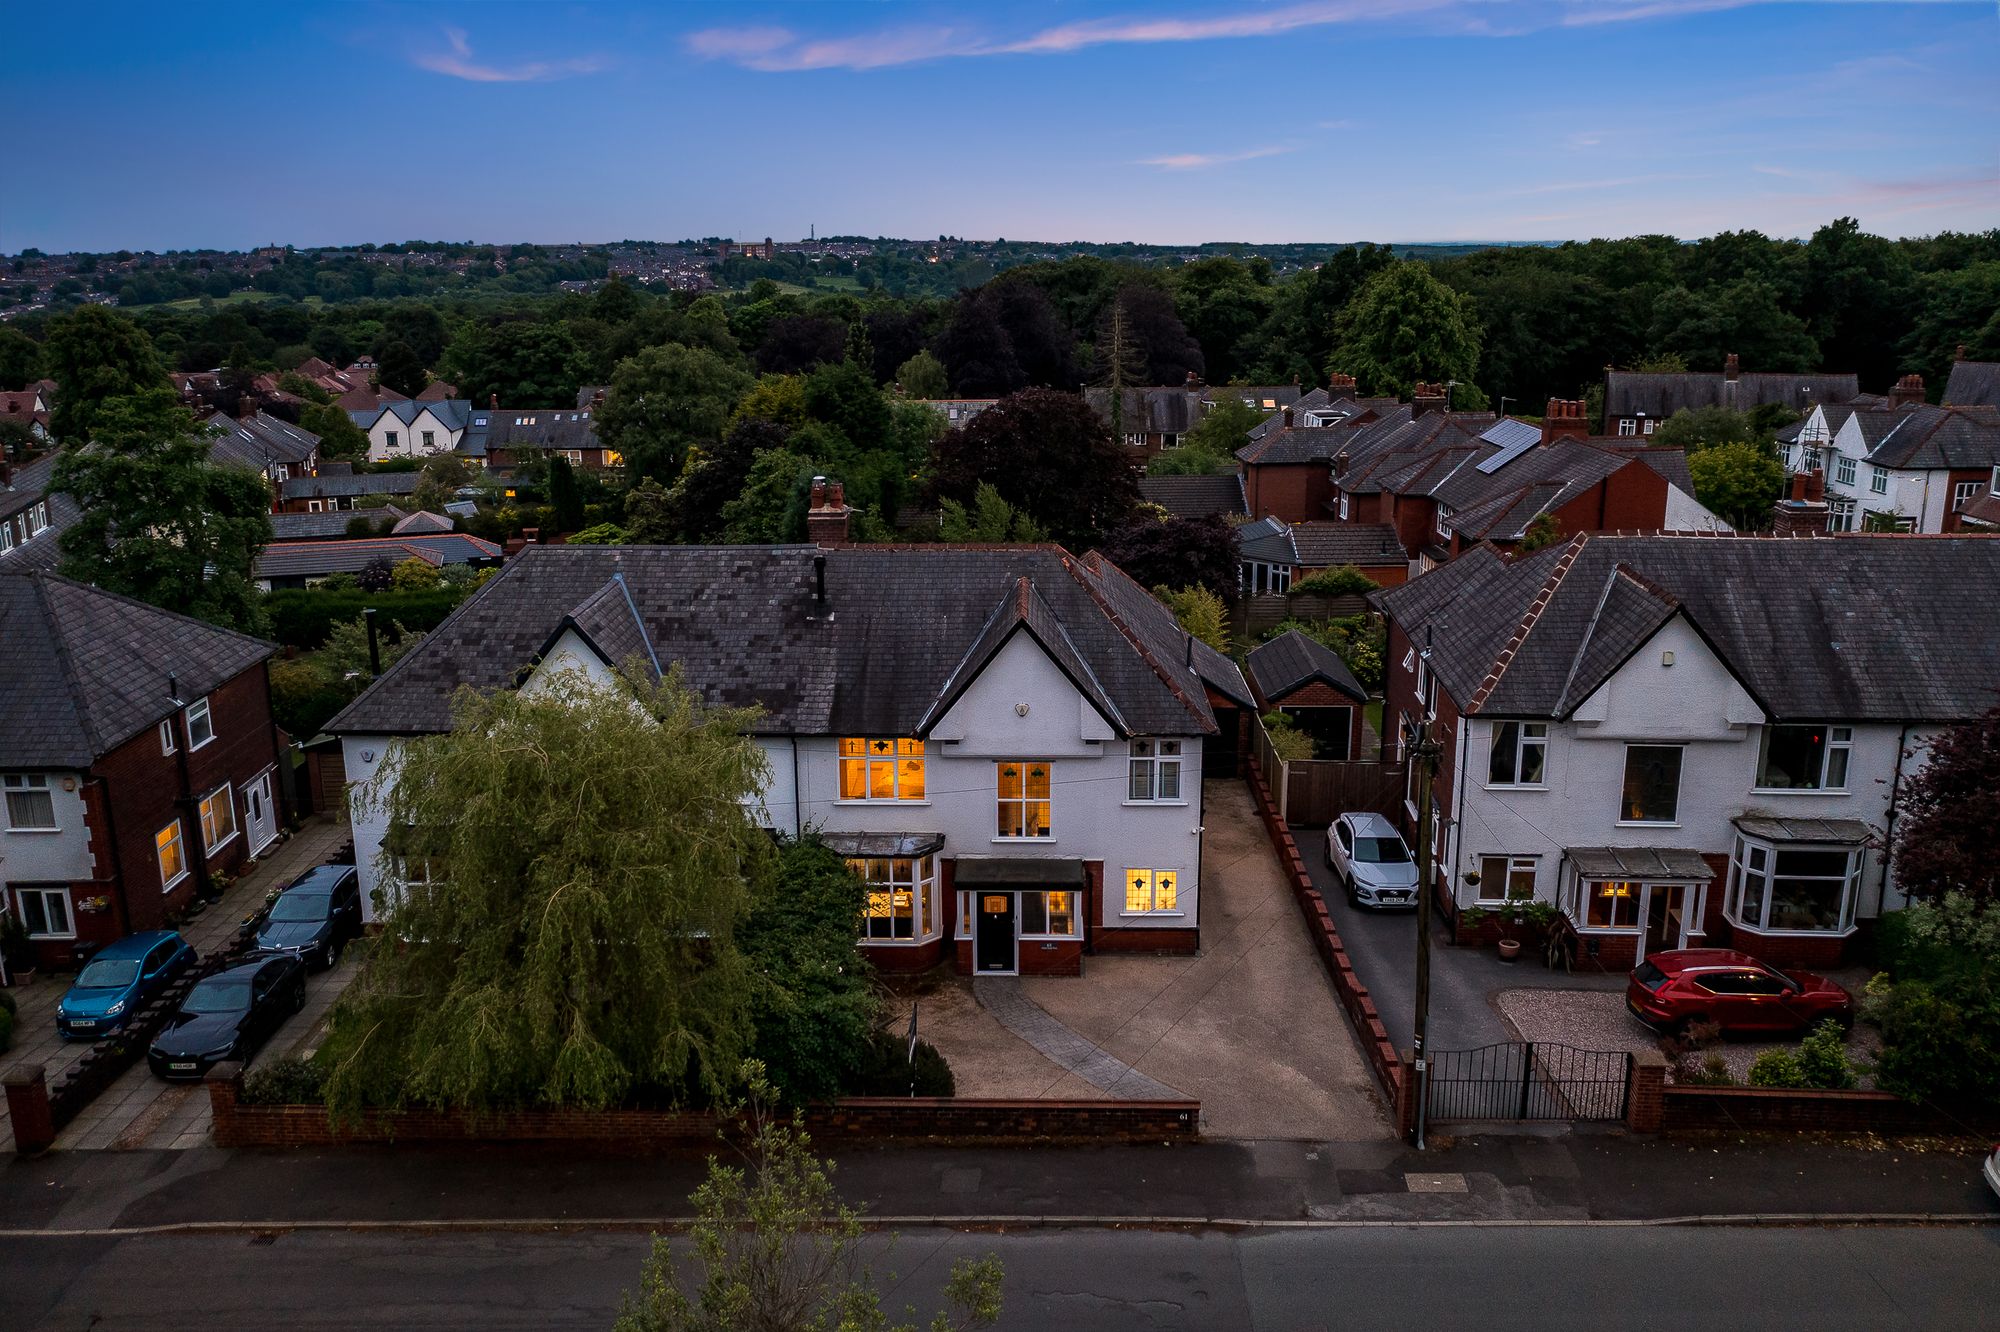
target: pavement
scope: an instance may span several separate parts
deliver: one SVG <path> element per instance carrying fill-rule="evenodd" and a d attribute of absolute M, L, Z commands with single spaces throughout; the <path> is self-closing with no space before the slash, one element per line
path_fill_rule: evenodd
<path fill-rule="evenodd" d="M 135 1148 L 187 1148 L 206 1144 L 210 1120 L 208 1094 L 198 1086 L 168 1084 L 152 1076 L 143 1058 L 98 1096 L 59 1134 L 56 1149 Z M 204 957 L 226 946 L 270 890 L 325 860 L 349 838 L 347 827 L 335 814 L 321 814 L 310 819 L 244 871 L 217 902 L 180 926 L 181 935 Z M 90 1046 L 84 1042 L 64 1042 L 54 1032 L 54 1008 L 70 984 L 67 976 L 41 976 L 33 986 L 14 991 L 19 1008 L 14 1046 L 0 1062 L 0 1071 L 19 1065 L 42 1063 L 51 1088 Z M 307 1008 L 269 1042 L 259 1057 L 268 1058 L 312 1041 L 314 1029 L 358 965 L 358 950 L 350 950 L 336 969 L 309 979 Z M 0 1116 L 0 1153 L 13 1153 L 12 1126 Z"/>
<path fill-rule="evenodd" d="M 985 1233 L 923 1227 L 865 1239 L 860 1247 L 891 1317 L 919 1322 L 941 1307 L 941 1288 L 955 1260 L 997 1255 L 1003 1266 L 999 1328 L 1264 1332 L 1476 1327 L 1500 1332 L 1653 1327 L 1677 1315 L 1716 1329 L 1800 1330 L 1989 1328 L 2000 1302 L 2000 1229 L 1502 1228 L 1478 1232 L 1400 1227 L 1251 1233 L 1092 1229 Z M 198 1329 L 202 1332 L 284 1328 L 568 1329 L 609 1327 L 637 1283 L 652 1242 L 645 1233 L 424 1235 L 275 1232 L 253 1237 L 180 1235 L 13 1243 L 0 1252 L 0 1324 L 12 1329 Z"/>

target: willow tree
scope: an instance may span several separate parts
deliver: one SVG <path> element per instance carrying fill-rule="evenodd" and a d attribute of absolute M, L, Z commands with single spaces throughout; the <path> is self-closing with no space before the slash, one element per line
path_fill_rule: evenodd
<path fill-rule="evenodd" d="M 749 1041 L 747 971 L 734 934 L 771 865 L 770 843 L 748 812 L 767 772 L 761 751 L 745 734 L 749 713 L 702 707 L 676 670 L 657 685 L 633 669 L 609 688 L 564 671 L 522 691 L 459 694 L 452 731 L 403 743 L 365 797 L 386 816 L 392 882 L 385 927 L 360 978 L 341 1001 L 319 1060 L 328 1070 L 328 1104 L 342 1116 L 368 1105 L 422 1104 L 488 1109 L 527 1104 L 603 1107 L 639 1098 L 677 1103 L 714 1096 L 733 1079 Z"/>

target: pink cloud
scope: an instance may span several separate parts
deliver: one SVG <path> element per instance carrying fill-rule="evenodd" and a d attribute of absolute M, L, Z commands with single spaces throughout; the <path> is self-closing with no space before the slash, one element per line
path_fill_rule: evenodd
<path fill-rule="evenodd" d="M 593 73 L 605 68 L 607 62 L 595 57 L 576 58 L 557 61 L 535 61 L 506 66 L 479 63 L 474 58 L 467 34 L 461 29 L 445 28 L 444 35 L 448 48 L 444 51 L 426 51 L 412 56 L 413 62 L 421 68 L 447 76 L 480 83 L 539 82 Z"/>
<path fill-rule="evenodd" d="M 1268 146 L 1233 152 L 1208 154 L 1200 153 L 1173 154 L 1141 160 L 1138 164 L 1173 170 L 1192 170 L 1286 154 L 1298 150 L 1291 146 Z"/>

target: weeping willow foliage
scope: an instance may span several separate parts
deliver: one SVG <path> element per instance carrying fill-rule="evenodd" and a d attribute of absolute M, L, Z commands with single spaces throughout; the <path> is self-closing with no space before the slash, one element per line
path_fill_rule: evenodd
<path fill-rule="evenodd" d="M 605 1107 L 642 1095 L 676 1103 L 712 1098 L 733 1077 L 748 1046 L 748 976 L 734 933 L 771 869 L 772 850 L 748 811 L 767 771 L 762 752 L 746 735 L 749 712 L 703 708 L 676 669 L 658 684 L 629 669 L 623 692 L 563 672 L 533 690 L 459 695 L 452 732 L 401 743 L 366 795 L 393 829 L 386 850 L 410 871 L 389 902 L 386 931 L 338 1007 L 319 1060 L 327 1069 L 327 1101 L 337 1117 L 371 1106 L 418 1104 L 486 1109 L 532 1104 Z"/>

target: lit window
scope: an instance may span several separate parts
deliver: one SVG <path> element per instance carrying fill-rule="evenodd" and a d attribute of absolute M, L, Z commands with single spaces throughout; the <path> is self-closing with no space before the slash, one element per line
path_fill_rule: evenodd
<path fill-rule="evenodd" d="M 1810 724 L 1806 725 L 1774 725 L 1764 728 L 1756 787 L 1771 790 L 1843 790 L 1847 788 L 1853 729 Z"/>
<path fill-rule="evenodd" d="M 198 749 L 211 741 L 214 737 L 210 705 L 206 697 L 189 704 L 185 711 L 190 750 Z"/>
<path fill-rule="evenodd" d="M 1630 823 L 1674 823 L 1677 817 L 1677 804 L 1682 762 L 1682 746 L 1627 745 L 1619 821 Z"/>
<path fill-rule="evenodd" d="M 13 831 L 49 831 L 58 829 L 48 777 L 44 774 L 7 774 L 0 782 L 4 787 L 8 830 Z"/>
<path fill-rule="evenodd" d="M 1173 870 L 1127 869 L 1125 880 L 1125 914 L 1169 913 L 1178 911 L 1178 872 Z"/>
<path fill-rule="evenodd" d="M 848 868 L 867 884 L 860 934 L 862 943 L 907 943 L 932 937 L 938 932 L 932 902 L 935 879 L 934 857 L 915 858 L 854 858 L 847 861 Z"/>
<path fill-rule="evenodd" d="M 603 466 L 608 467 L 622 466 L 624 461 L 622 455 L 619 451 L 605 448 L 602 452 Z"/>
<path fill-rule="evenodd" d="M 1738 836 L 1732 857 L 1728 915 L 1737 923 L 1756 930 L 1803 932 L 1841 932 L 1852 927 L 1862 860 L 1861 848 L 1772 846 Z"/>
<path fill-rule="evenodd" d="M 1509 722 L 1495 724 L 1489 763 L 1489 785 L 1544 785 L 1546 773 L 1547 723 Z"/>
<path fill-rule="evenodd" d="M 910 738 L 871 738 L 849 737 L 840 740 L 840 800 L 921 801 L 925 799 L 925 774 L 924 741 Z"/>
<path fill-rule="evenodd" d="M 1586 884 L 1586 915 L 1583 923 L 1587 928 L 1622 930 L 1637 929 L 1640 885 L 1629 881 L 1592 881 Z"/>
<path fill-rule="evenodd" d="M 187 875 L 188 870 L 183 851 L 180 821 L 176 820 L 156 833 L 156 853 L 164 890 L 170 890 Z"/>
<path fill-rule="evenodd" d="M 1051 765 L 1039 762 L 1014 761 L 997 764 L 998 815 L 998 836 L 1002 838 L 1052 838 L 1050 798 Z"/>
<path fill-rule="evenodd" d="M 1494 856 L 1482 856 L 1479 860 L 1480 882 L 1477 889 L 1482 900 L 1501 900 L 1524 901 L 1535 897 L 1537 857 Z"/>
<path fill-rule="evenodd" d="M 236 831 L 232 789 L 227 783 L 200 802 L 199 811 L 204 847 L 210 853 L 235 835 Z"/>
<path fill-rule="evenodd" d="M 1025 891 L 1020 894 L 1020 932 L 1023 937 L 1077 938 L 1076 893 L 1066 890 L 1045 891 Z"/>
<path fill-rule="evenodd" d="M 1177 802 L 1181 800 L 1181 742 L 1177 740 L 1133 740 L 1130 745 L 1128 784 L 1128 800 L 1135 802 Z"/>
<path fill-rule="evenodd" d="M 68 890 L 60 887 L 40 888 L 21 887 L 14 890 L 16 912 L 26 934 L 32 939 L 67 939 L 75 937 Z"/>

